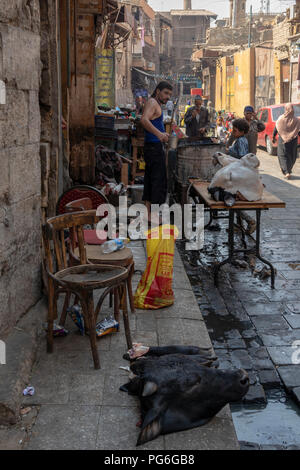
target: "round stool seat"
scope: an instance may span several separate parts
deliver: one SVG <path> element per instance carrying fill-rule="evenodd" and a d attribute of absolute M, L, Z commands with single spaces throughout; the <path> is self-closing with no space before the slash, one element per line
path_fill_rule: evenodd
<path fill-rule="evenodd" d="M 129 248 L 125 247 L 122 249 L 111 253 L 105 254 L 102 250 L 102 246 L 92 245 L 85 245 L 86 252 L 87 256 L 87 259 L 91 262 L 95 264 L 105 264 L 121 266 L 128 267 L 133 261 L 133 256 L 132 252 Z M 79 251 L 78 246 L 74 251 L 75 256 L 79 258 Z"/>
<path fill-rule="evenodd" d="M 67 268 L 56 273 L 55 277 L 59 283 L 73 289 L 78 289 L 82 288 L 95 289 L 108 287 L 123 281 L 127 278 L 128 272 L 125 267 L 119 266 L 99 264 L 95 265 L 90 264 L 88 265 L 80 265 Z"/>

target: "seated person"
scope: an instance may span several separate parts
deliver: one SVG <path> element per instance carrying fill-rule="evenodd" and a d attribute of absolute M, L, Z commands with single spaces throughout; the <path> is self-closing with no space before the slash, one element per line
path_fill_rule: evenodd
<path fill-rule="evenodd" d="M 249 132 L 249 125 L 245 119 L 234 119 L 232 123 L 233 128 L 232 130 L 232 134 L 235 139 L 234 143 L 228 148 L 227 153 L 233 157 L 240 159 L 240 158 L 249 153 L 248 139 L 244 136 Z"/>

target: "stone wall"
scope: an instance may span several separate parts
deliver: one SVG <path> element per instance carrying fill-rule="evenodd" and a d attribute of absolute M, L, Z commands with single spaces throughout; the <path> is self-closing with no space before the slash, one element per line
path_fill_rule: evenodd
<path fill-rule="evenodd" d="M 38 299 L 41 293 L 40 276 L 41 257 L 40 252 L 41 235 L 40 231 L 41 215 L 40 124 L 39 93 L 41 68 L 40 55 L 40 17 L 38 0 L 11 0 L 0 2 L 0 80 L 4 82 L 6 98 L 4 104 L 3 95 L 0 106 L 0 131 L 1 135 L 0 148 L 1 169 L 0 174 L 0 336 L 4 335 L 16 322 Z"/>

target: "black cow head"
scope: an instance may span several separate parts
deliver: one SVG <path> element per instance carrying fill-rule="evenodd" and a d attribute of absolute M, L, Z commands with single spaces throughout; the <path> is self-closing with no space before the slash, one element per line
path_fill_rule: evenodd
<path fill-rule="evenodd" d="M 216 415 L 227 403 L 240 400 L 247 392 L 249 387 L 249 379 L 247 373 L 243 370 L 220 370 L 203 365 L 203 356 L 197 355 L 169 354 L 165 356 L 141 358 L 132 363 L 130 368 L 133 374 L 132 379 L 129 383 L 122 386 L 121 390 L 137 395 L 140 399 L 142 415 L 142 425 L 137 445 L 144 444 L 160 435 L 183 430 L 203 425 Z"/>

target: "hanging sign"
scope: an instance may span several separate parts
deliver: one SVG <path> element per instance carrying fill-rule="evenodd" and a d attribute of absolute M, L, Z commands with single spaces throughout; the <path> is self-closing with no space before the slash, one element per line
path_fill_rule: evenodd
<path fill-rule="evenodd" d="M 96 49 L 95 80 L 95 106 L 96 114 L 98 111 L 98 106 L 104 106 L 106 105 L 112 109 L 115 105 L 115 88 L 114 65 L 114 51 L 110 49 Z"/>

